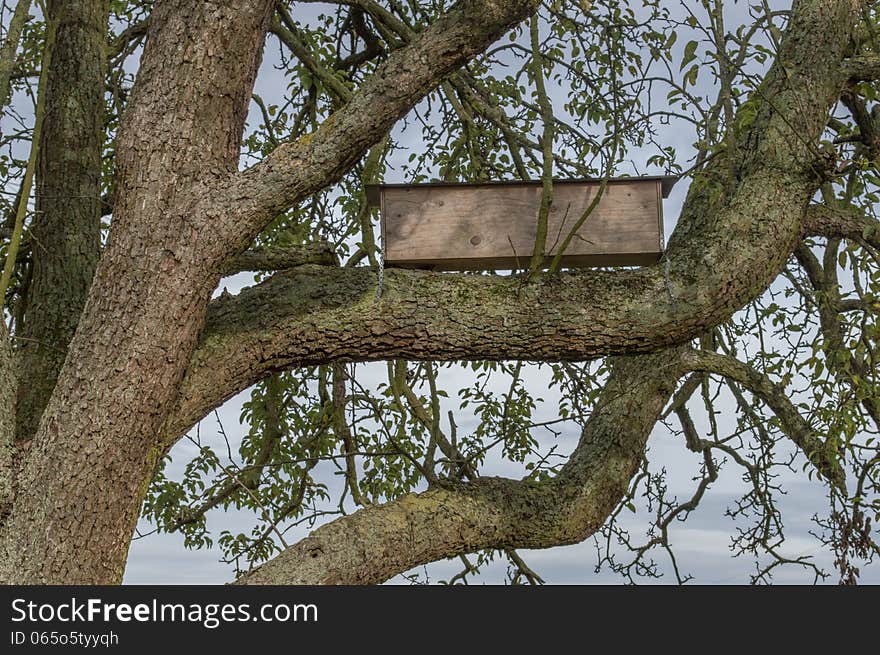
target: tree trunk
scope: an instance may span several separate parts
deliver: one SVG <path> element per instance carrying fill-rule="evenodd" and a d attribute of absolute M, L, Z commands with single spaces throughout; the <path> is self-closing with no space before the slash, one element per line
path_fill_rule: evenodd
<path fill-rule="evenodd" d="M 18 0 L 12 17 L 9 23 L 2 49 L 0 49 L 0 106 L 5 106 L 10 92 L 10 82 L 17 59 L 17 50 L 23 29 L 28 19 L 31 0 Z"/>
<path fill-rule="evenodd" d="M 100 254 L 101 176 L 102 168 L 104 95 L 109 4 L 106 0 L 50 0 L 47 4 L 47 20 L 55 21 L 57 28 L 46 84 L 46 107 L 38 152 L 36 202 L 36 212 L 29 231 L 31 247 L 32 277 L 26 292 L 27 306 L 22 324 L 17 329 L 21 367 L 19 392 L 16 406 L 17 440 L 22 441 L 32 438 L 53 389 L 81 314 Z"/>
<path fill-rule="evenodd" d="M 188 199 L 208 192 L 218 180 L 235 172 L 246 111 L 273 2 L 269 0 L 202 2 L 177 0 L 156 3 L 139 76 L 118 142 L 117 200 L 110 239 L 102 256 L 82 318 L 23 471 L 19 496 L 5 532 L 15 581 L 112 583 L 120 580 L 145 487 L 159 455 L 155 440 L 197 339 L 206 304 L 219 277 L 218 245 L 207 216 L 192 216 Z"/>

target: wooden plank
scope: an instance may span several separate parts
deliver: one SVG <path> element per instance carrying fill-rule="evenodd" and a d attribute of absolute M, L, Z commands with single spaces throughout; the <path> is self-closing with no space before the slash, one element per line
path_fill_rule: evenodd
<path fill-rule="evenodd" d="M 386 264 L 396 266 L 428 267 L 440 270 L 457 270 L 526 267 L 534 246 L 541 187 L 534 184 L 501 184 L 497 185 L 433 185 L 389 186 L 381 188 L 382 228 Z M 662 197 L 665 191 L 661 178 L 643 179 L 632 178 L 610 181 L 599 203 L 567 248 L 562 259 L 562 266 L 645 265 L 656 262 L 662 253 Z M 599 182 L 554 184 L 554 200 L 548 220 L 547 264 L 599 190 Z"/>

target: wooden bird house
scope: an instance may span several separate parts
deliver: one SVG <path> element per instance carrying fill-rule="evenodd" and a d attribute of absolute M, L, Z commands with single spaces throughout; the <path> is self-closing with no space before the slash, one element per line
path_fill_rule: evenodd
<path fill-rule="evenodd" d="M 369 185 L 366 189 L 369 205 L 380 207 L 385 264 L 389 266 L 446 270 L 510 269 L 527 267 L 534 248 L 542 190 L 541 181 L 520 182 L 399 184 Z M 677 178 L 667 176 L 610 178 L 596 206 L 573 236 L 559 261 L 563 267 L 648 265 L 657 262 L 663 251 L 662 199 L 667 196 Z M 600 191 L 601 181 L 593 179 L 554 181 L 552 205 L 549 212 L 545 263 L 547 265 Z"/>

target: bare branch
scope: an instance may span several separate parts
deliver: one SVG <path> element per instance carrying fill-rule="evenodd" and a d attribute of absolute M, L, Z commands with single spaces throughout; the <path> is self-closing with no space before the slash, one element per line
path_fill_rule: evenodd
<path fill-rule="evenodd" d="M 305 67 L 327 87 L 339 102 L 345 103 L 351 99 L 352 93 L 338 77 L 331 71 L 322 66 L 311 54 L 308 48 L 302 41 L 296 31 L 296 26 L 287 9 L 279 3 L 275 6 L 281 20 L 273 21 L 269 31 L 276 36 L 289 48 Z"/>
<path fill-rule="evenodd" d="M 783 431 L 800 449 L 822 475 L 838 488 L 845 492 L 845 473 L 833 450 L 826 445 L 797 410 L 786 394 L 785 390 L 759 371 L 733 357 L 703 350 L 692 350 L 683 354 L 683 360 L 686 366 L 692 370 L 718 374 L 737 382 L 762 399 L 779 419 Z"/>

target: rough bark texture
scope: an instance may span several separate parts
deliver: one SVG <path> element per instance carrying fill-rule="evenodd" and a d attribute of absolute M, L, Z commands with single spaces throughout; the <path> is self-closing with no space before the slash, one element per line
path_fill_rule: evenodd
<path fill-rule="evenodd" d="M 159 2 L 155 7 L 139 77 L 119 140 L 117 194 L 113 228 L 67 360 L 22 473 L 22 489 L 40 490 L 40 494 L 20 494 L 7 531 L 17 579 L 35 582 L 119 582 L 143 492 L 156 461 L 155 437 L 173 398 L 201 326 L 203 309 L 218 278 L 217 270 L 205 269 L 206 251 L 216 253 L 218 245 L 206 222 L 197 223 L 180 196 L 235 171 L 245 114 L 272 2 L 265 0 L 243 2 Z"/>
<path fill-rule="evenodd" d="M 0 411 L 0 528 L 4 524 L 11 507 L 13 497 L 14 479 L 14 412 L 8 411 Z M 0 322 L 0 407 L 14 408 L 17 381 L 15 374 L 14 357 L 5 322 Z M 4 566 L 0 563 L 0 577 Z"/>
<path fill-rule="evenodd" d="M 46 82 L 46 107 L 39 144 L 37 167 L 36 212 L 30 228 L 32 274 L 27 293 L 27 309 L 18 332 L 21 369 L 16 411 L 17 439 L 26 440 L 32 437 L 54 387 L 83 308 L 100 253 L 101 178 L 103 139 L 103 112 L 109 3 L 105 0 L 86 0 L 78 2 L 51 0 L 46 5 L 49 21 L 56 21 L 56 36 Z"/>
<path fill-rule="evenodd" d="M 4 535 L 13 582 L 119 582 L 142 496 L 163 446 L 157 436 L 171 408 L 200 331 L 208 299 L 226 265 L 274 215 L 274 211 L 333 181 L 449 70 L 459 66 L 535 7 L 527 2 L 464 2 L 417 39 L 419 47 L 404 48 L 390 57 L 377 75 L 392 73 L 403 78 L 397 86 L 378 81 L 364 88 L 370 111 L 356 98 L 311 139 L 285 148 L 251 174 L 236 175 L 238 147 L 262 44 L 274 3 L 270 0 L 200 2 L 193 0 L 166 0 L 155 5 L 139 74 L 117 145 L 117 199 L 111 233 L 69 353 L 22 472 L 21 489 L 40 492 L 20 494 Z"/>
<path fill-rule="evenodd" d="M 21 475 L 21 490 L 3 533 L 5 580 L 35 582 L 115 582 L 120 579 L 141 499 L 158 457 L 193 422 L 224 399 L 276 369 L 310 363 L 402 357 L 414 359 L 585 359 L 609 353 L 646 352 L 684 341 L 717 324 L 761 293 L 774 280 L 800 237 L 803 214 L 830 164 L 814 147 L 850 73 L 841 63 L 863 1 L 802 0 L 796 3 L 780 56 L 754 99 L 754 118 L 735 125 L 736 135 L 695 180 L 665 258 L 659 266 L 625 273 L 593 272 L 554 276 L 535 284 L 485 277 L 389 271 L 379 301 L 371 271 L 308 266 L 286 272 L 237 297 L 207 302 L 220 276 L 276 213 L 337 179 L 438 81 L 535 9 L 536 2 L 520 0 L 465 0 L 391 56 L 349 101 L 310 137 L 282 146 L 252 170 L 236 173 L 242 128 L 263 39 L 274 4 L 271 0 L 161 0 L 155 4 L 140 72 L 118 142 L 117 202 L 111 233 L 77 330 Z M 642 455 L 648 433 L 681 372 L 680 359 L 663 353 L 621 359 L 573 457 L 557 479 L 543 485 L 495 479 L 436 489 L 333 522 L 250 576 L 249 580 L 281 582 L 370 582 L 445 555 L 481 548 L 550 546 L 580 540 L 600 526 L 621 496 Z"/>
<path fill-rule="evenodd" d="M 388 348 L 398 355 L 419 358 L 426 343 L 433 343 L 431 357 L 498 357 L 499 340 L 514 341 L 512 357 L 543 355 L 542 340 L 560 332 L 569 347 L 556 342 L 562 353 L 586 357 L 622 348 L 640 350 L 696 336 L 700 330 L 718 324 L 760 292 L 775 278 L 800 237 L 802 217 L 829 164 L 814 146 L 848 75 L 841 65 L 860 3 L 819 1 L 797 3 L 779 60 L 762 84 L 756 118 L 747 125 L 738 124 L 737 132 L 691 189 L 664 263 L 652 269 L 614 276 L 594 272 L 571 277 L 579 281 L 544 305 L 536 297 L 517 298 L 507 289 L 506 301 L 489 305 L 489 319 L 484 319 L 487 285 L 496 288 L 505 299 L 504 281 L 454 281 L 447 286 L 458 293 L 453 303 L 434 305 L 434 318 L 426 317 L 421 332 L 411 330 L 412 311 L 399 323 L 395 313 L 403 305 L 434 302 L 443 284 L 428 274 L 407 288 L 408 294 L 369 304 L 369 283 L 359 290 L 353 276 L 327 290 L 321 300 L 349 337 L 329 357 L 360 357 L 360 347 L 371 342 L 373 351 Z M 504 534 L 507 498 L 512 498 L 520 530 L 533 518 L 520 507 L 541 507 L 540 516 L 553 515 L 548 506 L 504 482 L 504 493 L 487 501 L 446 497 L 448 490 L 436 491 L 364 511 L 329 524 L 246 578 L 258 582 L 320 581 L 331 582 L 375 581 L 447 553 L 500 545 L 535 546 L 545 532 L 540 522 L 525 540 L 493 541 L 471 526 L 482 524 L 491 535 Z M 227 336 L 258 352 L 265 361 L 294 351 L 304 359 L 332 342 L 332 325 L 311 325 L 311 342 L 299 332 L 296 343 L 277 338 L 254 341 L 246 329 L 231 329 Z M 523 305 L 545 332 L 531 334 L 530 355 L 518 352 L 520 331 L 529 321 L 519 319 Z M 395 558 L 387 539 L 396 529 L 409 531 L 411 547 Z M 280 305 L 295 314 L 315 294 L 289 294 Z M 232 321 L 215 315 L 216 325 L 242 326 L 242 314 L 232 310 Z M 260 293 L 218 304 L 218 315 L 240 301 L 244 307 Z M 620 413 L 614 426 L 617 431 L 628 429 L 632 414 Z M 228 350 L 224 354 L 233 377 L 243 372 Z M 222 341 L 203 340 L 197 358 Z M 484 348 L 478 331 L 488 329 L 490 344 Z M 464 507 L 470 512 L 461 518 L 450 507 Z M 395 570 L 372 562 L 394 560 Z M 305 271 L 285 275 L 289 284 L 293 276 L 311 274 Z M 577 469 L 577 454 L 565 470 Z M 191 382 L 202 368 L 195 362 Z M 512 325 L 504 325 L 504 315 L 513 316 Z M 578 313 L 584 324 L 579 328 L 573 319 Z M 415 279 L 412 274 L 401 274 L 401 279 Z M 737 179 L 724 179 L 727 170 Z"/>
<path fill-rule="evenodd" d="M 863 242 L 880 249 L 880 222 L 856 209 L 837 209 L 824 206 L 810 206 L 805 214 L 802 229 L 802 236 L 842 237 L 857 242 Z"/>
<path fill-rule="evenodd" d="M 325 525 L 275 559 L 245 575 L 239 582 L 250 584 L 369 584 L 381 582 L 413 567 L 447 557 L 487 548 L 543 548 L 580 542 L 596 531 L 621 499 L 643 457 L 647 439 L 683 371 L 679 367 L 679 351 L 674 349 L 650 355 L 617 358 L 601 397 L 584 429 L 578 446 L 555 480 L 543 483 L 484 477 L 472 482 L 434 488 L 419 494 L 410 494 L 388 504 L 367 508 Z"/>
<path fill-rule="evenodd" d="M 447 75 L 465 63 L 502 35 L 509 28 L 535 11 L 539 3 L 535 0 L 461 0 L 411 41 L 408 46 L 393 53 L 361 87 L 357 93 L 313 134 L 292 143 L 282 145 L 263 161 L 237 178 L 220 200 L 218 210 L 225 213 L 232 206 L 234 219 L 230 223 L 229 240 L 245 245 L 274 216 L 294 203 L 337 180 L 392 128 L 394 124 Z"/>
<path fill-rule="evenodd" d="M 880 56 L 875 53 L 870 53 L 851 58 L 846 63 L 846 71 L 849 77 L 855 81 L 860 81 L 877 80 L 880 76 Z"/>
<path fill-rule="evenodd" d="M 30 0 L 18 0 L 12 17 L 9 23 L 0 54 L 0 106 L 5 104 L 10 91 L 10 80 L 17 60 L 16 56 L 19 43 L 23 29 L 29 17 Z"/>
<path fill-rule="evenodd" d="M 259 247 L 243 252 L 231 262 L 224 272 L 226 276 L 245 271 L 277 271 L 309 264 L 333 265 L 338 263 L 335 252 L 332 245 L 326 242 L 316 242 L 311 244 L 303 245 Z"/>

